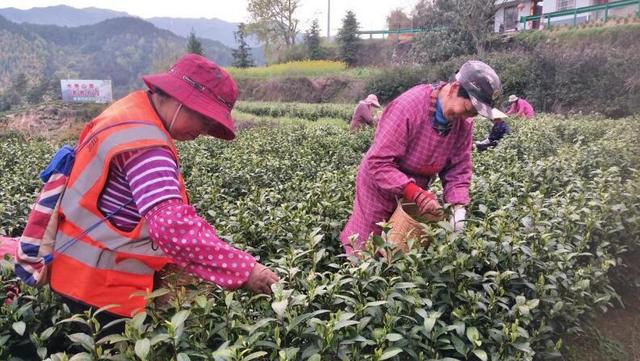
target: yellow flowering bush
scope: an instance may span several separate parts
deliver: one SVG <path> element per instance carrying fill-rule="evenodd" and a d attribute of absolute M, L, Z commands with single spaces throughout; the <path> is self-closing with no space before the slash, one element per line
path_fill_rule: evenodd
<path fill-rule="evenodd" d="M 281 76 L 314 76 L 334 74 L 346 71 L 346 64 L 342 62 L 325 60 L 306 60 L 304 61 L 296 61 L 259 67 L 242 68 L 230 67 L 227 69 L 233 77 L 256 78 L 265 78 Z"/>

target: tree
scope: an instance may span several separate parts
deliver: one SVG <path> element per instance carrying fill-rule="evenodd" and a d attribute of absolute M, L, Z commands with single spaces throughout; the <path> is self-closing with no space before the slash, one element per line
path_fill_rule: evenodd
<path fill-rule="evenodd" d="M 411 20 L 407 14 L 400 8 L 396 8 L 390 12 L 386 19 L 388 28 L 388 30 L 397 30 L 401 29 L 412 28 Z M 398 34 L 389 35 L 389 39 L 398 39 L 400 35 Z"/>
<path fill-rule="evenodd" d="M 249 0 L 247 9 L 251 17 L 250 28 L 260 41 L 267 43 L 280 42 L 287 49 L 296 44 L 297 31 L 299 20 L 295 18 L 295 13 L 299 6 L 301 0 Z"/>
<path fill-rule="evenodd" d="M 261 44 L 263 48 L 264 52 L 265 59 L 268 63 L 273 59 L 278 56 L 279 52 L 282 52 L 285 48 L 280 39 L 271 31 L 269 27 L 264 24 L 254 23 L 247 23 L 246 26 L 248 34 L 252 34 Z"/>
<path fill-rule="evenodd" d="M 233 65 L 240 68 L 245 68 L 254 66 L 254 63 L 250 53 L 251 49 L 247 43 L 245 39 L 246 35 L 246 27 L 244 23 L 240 23 L 238 26 L 238 30 L 234 32 L 234 36 L 237 44 L 238 44 L 238 48 L 232 50 L 233 59 L 234 59 Z"/>
<path fill-rule="evenodd" d="M 204 53 L 201 42 L 197 39 L 194 31 L 192 30 L 188 38 L 187 48 L 187 52 L 200 55 L 204 55 Z"/>
<path fill-rule="evenodd" d="M 467 32 L 457 32 L 448 30 L 446 31 L 426 32 L 416 35 L 411 48 L 409 57 L 416 63 L 429 64 L 445 61 L 455 57 L 474 53 L 474 47 L 472 39 L 469 37 Z"/>
<path fill-rule="evenodd" d="M 411 52 L 414 59 L 418 62 L 427 63 L 447 60 L 452 57 L 476 53 L 481 56 L 486 52 L 489 40 L 493 35 L 493 27 L 495 12 L 494 0 L 421 0 L 416 5 L 412 13 L 414 20 L 414 26 L 433 30 L 428 32 L 417 34 Z"/>
<path fill-rule="evenodd" d="M 21 72 L 22 73 L 18 73 L 12 81 L 12 88 L 19 94 L 24 94 L 28 88 L 29 82 L 27 78 L 26 74 Z"/>
<path fill-rule="evenodd" d="M 411 22 L 415 28 L 425 28 L 429 25 L 433 15 L 433 0 L 419 0 L 414 7 L 411 13 Z"/>
<path fill-rule="evenodd" d="M 317 19 L 314 19 L 310 28 L 305 35 L 305 42 L 308 52 L 309 59 L 314 60 L 321 59 L 322 55 L 322 50 L 320 44 L 320 29 L 319 24 Z"/>
<path fill-rule="evenodd" d="M 388 28 L 390 30 L 395 30 L 409 28 L 412 26 L 412 21 L 410 17 L 400 8 L 392 10 L 386 19 Z"/>
<path fill-rule="evenodd" d="M 455 4 L 454 12 L 458 15 L 456 24 L 459 29 L 466 31 L 473 40 L 478 55 L 483 56 L 487 50 L 488 40 L 493 34 L 494 20 L 496 9 L 494 0 L 456 0 L 452 2 Z"/>
<path fill-rule="evenodd" d="M 182 52 L 177 49 L 172 49 L 174 50 L 167 51 L 166 55 L 164 54 L 154 59 L 151 65 L 151 73 L 160 73 L 165 72 L 170 69 L 183 54 Z"/>
<path fill-rule="evenodd" d="M 339 45 L 341 59 L 349 66 L 354 66 L 357 60 L 357 56 L 361 46 L 359 36 L 358 38 L 357 32 L 359 28 L 359 24 L 354 13 L 351 11 L 347 11 L 346 15 L 343 21 L 342 27 L 339 31 L 337 38 Z"/>
<path fill-rule="evenodd" d="M 10 87 L 0 94 L 0 106 L 3 110 L 7 110 L 13 107 L 24 103 L 29 84 L 29 81 L 25 73 L 20 72 L 12 79 Z"/>

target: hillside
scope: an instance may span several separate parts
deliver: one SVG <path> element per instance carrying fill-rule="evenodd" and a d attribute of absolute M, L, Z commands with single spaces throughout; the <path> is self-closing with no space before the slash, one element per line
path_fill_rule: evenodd
<path fill-rule="evenodd" d="M 46 25 L 50 25 L 67 26 L 71 27 L 94 24 L 111 18 L 129 16 L 127 13 L 103 9 L 94 8 L 92 7 L 79 9 L 64 5 L 56 5 L 58 6 L 40 7 L 36 7 L 26 10 L 14 8 L 6 8 L 0 9 L 0 15 L 13 22 L 20 23 L 26 23 Z"/>
<path fill-rule="evenodd" d="M 210 39 L 215 40 L 231 48 L 236 48 L 237 46 L 234 34 L 237 29 L 238 23 L 233 23 L 215 18 L 184 18 L 162 17 L 144 19 L 161 29 L 166 29 L 180 36 L 187 37 L 193 31 L 199 39 Z M 260 65 L 265 63 L 264 54 L 264 50 L 256 40 L 252 37 L 248 37 L 247 42 L 252 48 L 251 53 L 256 64 Z"/>
<path fill-rule="evenodd" d="M 44 81 L 57 83 L 57 79 L 71 77 L 103 79 L 111 79 L 114 87 L 114 96 L 118 97 L 130 90 L 141 85 L 139 79 L 142 74 L 164 70 L 180 55 L 185 51 L 187 40 L 141 19 L 129 17 L 109 19 L 97 24 L 75 27 L 64 27 L 51 25 L 17 24 L 0 17 L 0 48 L 13 50 L 0 52 L 0 89 L 6 90 L 20 74 L 24 74 L 29 84 L 34 86 Z M 203 39 L 202 43 L 205 51 L 205 55 L 223 66 L 231 63 L 231 49 L 216 41 Z"/>
<path fill-rule="evenodd" d="M 184 18 L 162 17 L 154 17 L 145 19 L 159 28 L 169 30 L 178 35 L 187 37 L 191 31 L 194 31 L 198 37 L 217 40 L 226 45 L 232 47 L 236 47 L 236 42 L 233 34 L 237 29 L 238 24 L 215 18 Z M 256 47 L 260 44 L 249 41 L 251 46 Z"/>
<path fill-rule="evenodd" d="M 36 7 L 25 10 L 13 8 L 0 8 L 0 15 L 15 23 L 26 23 L 44 25 L 52 25 L 73 27 L 96 24 L 105 20 L 118 17 L 131 17 L 129 13 L 97 8 L 76 8 L 63 5 L 46 7 Z M 177 35 L 185 37 L 193 30 L 199 38 L 215 40 L 229 47 L 236 47 L 234 33 L 237 29 L 238 23 L 229 22 L 216 18 L 185 18 L 163 17 L 153 17 L 145 20 L 153 24 L 158 28 L 168 30 Z M 249 39 L 251 47 L 259 47 L 258 43 Z"/>

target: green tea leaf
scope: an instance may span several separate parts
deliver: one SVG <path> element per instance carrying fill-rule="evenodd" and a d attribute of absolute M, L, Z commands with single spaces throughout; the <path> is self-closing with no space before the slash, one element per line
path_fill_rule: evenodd
<path fill-rule="evenodd" d="M 359 321 L 351 320 L 344 320 L 336 322 L 333 328 L 334 331 L 337 331 L 343 328 L 350 326 L 359 324 Z"/>
<path fill-rule="evenodd" d="M 190 311 L 186 310 L 182 310 L 178 312 L 171 318 L 171 321 L 170 321 L 174 328 L 179 328 L 183 326 L 185 321 L 189 317 L 190 313 Z"/>
<path fill-rule="evenodd" d="M 389 348 L 384 351 L 379 360 L 386 360 L 391 358 L 399 354 L 403 351 L 401 348 L 393 347 L 394 348 Z"/>
<path fill-rule="evenodd" d="M 480 335 L 476 327 L 467 327 L 466 334 L 467 337 L 469 341 L 470 341 L 473 343 L 480 339 Z"/>
<path fill-rule="evenodd" d="M 185 353 L 179 353 L 177 356 L 177 361 L 190 361 L 190 357 Z"/>
<path fill-rule="evenodd" d="M 72 356 L 69 360 L 70 361 L 94 361 L 94 359 L 91 354 L 85 352 L 81 352 Z"/>
<path fill-rule="evenodd" d="M 138 340 L 137 340 L 135 344 L 135 353 L 140 359 L 145 360 L 147 359 L 148 354 L 150 350 L 150 340 L 146 338 Z"/>
<path fill-rule="evenodd" d="M 264 356 L 268 354 L 267 352 L 263 351 L 259 351 L 250 354 L 243 358 L 243 361 L 250 361 Z"/>
<path fill-rule="evenodd" d="M 92 351 L 94 348 L 94 341 L 92 337 L 91 336 L 84 333 L 74 333 L 66 336 L 74 343 L 78 344 L 88 351 Z"/>
<path fill-rule="evenodd" d="M 488 361 L 488 356 L 486 352 L 480 349 L 476 349 L 472 351 L 474 355 L 480 359 L 482 361 Z"/>
<path fill-rule="evenodd" d="M 275 312 L 279 319 L 283 319 L 288 305 L 289 303 L 288 299 L 284 299 L 280 301 L 276 301 L 272 302 L 271 306 L 274 312 Z"/>
<path fill-rule="evenodd" d="M 403 336 L 399 334 L 395 333 L 389 333 L 391 334 L 387 334 L 386 339 L 391 342 L 395 342 L 403 339 Z"/>
<path fill-rule="evenodd" d="M 12 328 L 18 335 L 23 336 L 24 333 L 26 329 L 26 323 L 22 321 L 17 321 L 19 322 L 15 322 L 12 324 Z"/>

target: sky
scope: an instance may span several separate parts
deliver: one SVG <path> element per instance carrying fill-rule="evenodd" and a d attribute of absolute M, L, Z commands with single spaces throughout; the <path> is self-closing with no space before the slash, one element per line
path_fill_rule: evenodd
<path fill-rule="evenodd" d="M 248 0 L 183 0 L 177 1 L 153 0 L 0 0 L 0 7 L 14 7 L 20 9 L 58 5 L 66 5 L 78 8 L 94 7 L 126 12 L 130 14 L 144 18 L 157 17 L 209 18 L 217 18 L 231 22 L 248 22 L 248 13 L 246 9 Z M 392 9 L 401 8 L 409 13 L 418 0 L 331 0 L 331 34 L 335 35 L 347 10 L 355 11 L 361 30 L 378 30 L 386 28 L 386 17 Z M 318 18 L 321 26 L 321 33 L 325 36 L 327 27 L 327 4 L 329 0 L 301 0 L 301 5 L 297 15 L 301 22 L 299 27 L 301 31 L 307 30 L 314 18 Z"/>

